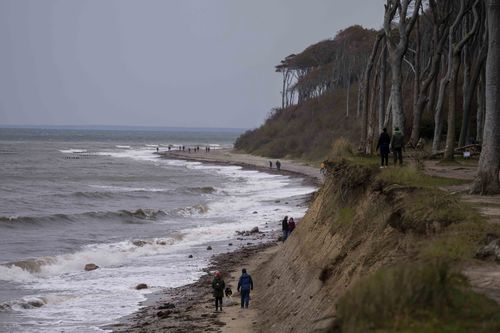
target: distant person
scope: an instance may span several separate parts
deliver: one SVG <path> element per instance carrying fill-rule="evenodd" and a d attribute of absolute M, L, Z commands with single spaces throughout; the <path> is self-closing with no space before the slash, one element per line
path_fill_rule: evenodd
<path fill-rule="evenodd" d="M 403 161 L 402 151 L 404 151 L 404 137 L 399 128 L 399 127 L 394 128 L 394 132 L 390 142 L 390 146 L 393 152 L 394 158 L 394 164 L 395 166 L 398 160 L 401 167 L 403 163 Z"/>
<path fill-rule="evenodd" d="M 225 287 L 225 283 L 219 271 L 216 271 L 212 283 L 213 294 L 215 299 L 215 311 L 217 311 L 219 307 L 221 312 L 222 310 L 222 301 L 224 294 Z"/>
<path fill-rule="evenodd" d="M 281 166 L 281 162 L 278 160 L 275 162 L 277 170 L 280 170 Z"/>
<path fill-rule="evenodd" d="M 185 150 L 185 146 L 183 144 L 182 149 L 183 153 Z"/>
<path fill-rule="evenodd" d="M 288 223 L 288 236 L 290 236 L 290 235 L 295 228 L 296 226 L 294 219 L 291 217 L 290 216 Z"/>
<path fill-rule="evenodd" d="M 237 288 L 238 292 L 240 292 L 241 296 L 241 308 L 248 308 L 249 304 L 250 296 L 250 291 L 253 290 L 253 282 L 251 277 L 247 272 L 245 268 L 243 268 L 242 271 L 242 275 L 240 276 Z"/>
<path fill-rule="evenodd" d="M 156 152 L 159 152 L 159 147 L 156 147 Z"/>
<path fill-rule="evenodd" d="M 272 163 L 273 165 L 272 161 L 269 161 L 269 167 L 272 168 Z"/>
<path fill-rule="evenodd" d="M 282 241 L 285 242 L 288 236 L 288 229 L 289 231 L 288 222 L 288 216 L 285 216 L 283 220 L 282 221 L 282 231 L 283 235 L 282 237 Z"/>
<path fill-rule="evenodd" d="M 380 135 L 377 145 L 376 149 L 380 149 L 381 163 L 380 169 L 388 166 L 388 157 L 390 152 L 390 148 L 391 138 L 387 132 L 387 128 L 383 128 L 383 132 Z"/>

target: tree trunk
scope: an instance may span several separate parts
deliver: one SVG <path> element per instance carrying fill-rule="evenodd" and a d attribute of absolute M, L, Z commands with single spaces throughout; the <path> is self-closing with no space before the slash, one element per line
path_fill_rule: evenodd
<path fill-rule="evenodd" d="M 440 83 L 437 103 L 436 103 L 434 115 L 434 134 L 432 146 L 432 153 L 434 154 L 438 152 L 440 148 L 441 142 L 441 138 L 443 123 L 443 116 L 442 118 L 445 93 L 447 86 L 449 82 L 449 78 L 448 73 L 441 79 Z"/>
<path fill-rule="evenodd" d="M 347 88 L 346 107 L 346 117 L 349 117 L 350 97 L 351 83 L 351 77 L 350 62 L 348 61 L 348 74 L 347 81 L 348 79 Z"/>
<path fill-rule="evenodd" d="M 472 65 L 471 74 L 467 76 L 465 68 L 464 71 L 464 80 L 463 103 L 463 114 L 460 134 L 459 143 L 460 147 L 465 145 L 469 134 L 469 127 L 473 96 L 477 89 L 479 79 L 483 70 L 487 55 L 487 29 L 485 29 L 483 36 L 481 48 L 477 54 L 473 57 L 474 61 Z"/>
<path fill-rule="evenodd" d="M 408 47 L 409 36 L 413 28 L 418 16 L 422 0 L 415 0 L 413 13 L 408 19 L 408 10 L 413 0 L 388 0 L 385 7 L 384 24 L 384 29 L 390 61 L 391 69 L 391 91 L 393 127 L 399 127 L 404 135 L 404 115 L 402 89 L 402 65 L 403 59 Z M 397 44 L 392 37 L 392 22 L 397 12 L 400 20 L 397 25 L 399 31 Z"/>
<path fill-rule="evenodd" d="M 489 35 L 488 40 L 489 48 L 486 66 L 486 109 L 482 151 L 480 157 L 477 176 L 472 186 L 472 193 L 491 194 L 500 193 L 499 171 L 500 167 L 500 0 L 487 0 L 487 14 Z"/>
<path fill-rule="evenodd" d="M 386 64 L 387 50 L 385 46 L 384 46 L 381 57 L 380 62 L 380 73 L 379 86 L 378 109 L 378 125 L 379 133 L 381 133 L 384 127 L 384 117 L 386 86 Z"/>
<path fill-rule="evenodd" d="M 360 146 L 363 147 L 364 152 L 368 151 L 367 144 L 369 136 L 368 131 L 369 127 L 368 125 L 369 119 L 370 95 L 371 79 L 373 67 L 380 43 L 384 35 L 380 33 L 377 36 L 373 46 L 372 51 L 365 70 L 363 84 L 363 95 L 362 120 L 362 133 Z"/>
<path fill-rule="evenodd" d="M 452 71 L 450 79 L 449 100 L 448 107 L 447 132 L 445 149 L 444 156 L 444 160 L 452 160 L 454 157 L 455 130 L 456 116 L 456 102 L 457 88 L 458 74 L 460 66 L 460 55 L 453 55 L 452 64 Z"/>
<path fill-rule="evenodd" d="M 450 160 L 454 159 L 455 137 L 456 99 L 457 84 L 458 78 L 458 73 L 460 66 L 461 58 L 461 54 L 464 47 L 475 33 L 479 21 L 477 8 L 480 0 L 475 0 L 473 7 L 473 12 L 474 18 L 473 25 L 470 31 L 467 32 L 465 27 L 464 30 L 462 39 L 456 44 L 453 43 L 453 35 L 450 33 L 450 48 L 452 48 L 451 56 L 452 68 L 450 79 L 451 88 L 449 100 L 448 119 L 448 130 L 446 140 L 446 145 L 443 159 Z M 459 22 L 465 14 L 465 1 L 462 0 L 460 12 L 455 22 Z M 449 31 L 454 32 L 453 28 Z"/>
<path fill-rule="evenodd" d="M 485 106 L 485 71 L 483 68 L 481 71 L 480 80 L 477 89 L 477 102 L 476 125 L 476 142 L 482 142 L 484 122 Z"/>

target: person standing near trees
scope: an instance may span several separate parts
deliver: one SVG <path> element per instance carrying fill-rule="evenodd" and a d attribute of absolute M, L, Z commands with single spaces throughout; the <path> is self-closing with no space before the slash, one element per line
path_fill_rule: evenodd
<path fill-rule="evenodd" d="M 383 168 L 388 166 L 388 156 L 390 152 L 390 148 L 391 138 L 387 132 L 387 128 L 383 128 L 383 132 L 380 135 L 377 145 L 376 149 L 380 148 L 381 164 L 380 168 Z"/>
<path fill-rule="evenodd" d="M 281 166 L 281 163 L 278 159 L 275 163 L 277 170 L 280 170 Z"/>
<path fill-rule="evenodd" d="M 221 312 L 222 310 L 222 299 L 224 295 L 225 283 L 219 271 L 215 271 L 214 278 L 212 282 L 213 293 L 215 300 L 215 311 L 217 311 L 219 307 Z"/>
<path fill-rule="evenodd" d="M 401 167 L 403 163 L 403 158 L 402 153 L 404 150 L 404 137 L 399 128 L 400 127 L 395 127 L 393 135 L 390 141 L 390 147 L 393 153 L 394 157 L 394 164 L 395 166 L 398 160 Z"/>

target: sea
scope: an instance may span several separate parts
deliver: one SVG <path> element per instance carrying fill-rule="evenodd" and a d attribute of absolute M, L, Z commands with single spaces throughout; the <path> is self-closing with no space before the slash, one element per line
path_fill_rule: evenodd
<path fill-rule="evenodd" d="M 238 239 L 237 232 L 257 227 L 266 234 L 280 229 L 280 222 L 284 215 L 300 218 L 307 210 L 304 199 L 316 189 L 300 178 L 247 169 L 237 166 L 215 165 L 183 160 L 163 158 L 156 153 L 181 146 L 217 149 L 230 148 L 242 130 L 218 129 L 70 128 L 0 128 L 0 332 L 106 332 L 105 327 L 138 310 L 148 294 L 194 282 L 203 274 L 214 254 L 230 252 L 246 244 L 247 240 Z M 98 270 L 84 271 L 85 264 L 97 264 Z M 134 288 L 144 282 L 150 288 L 139 290 Z"/>

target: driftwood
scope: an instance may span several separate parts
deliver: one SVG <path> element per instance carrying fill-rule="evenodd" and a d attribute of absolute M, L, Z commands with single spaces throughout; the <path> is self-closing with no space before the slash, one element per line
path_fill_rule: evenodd
<path fill-rule="evenodd" d="M 455 148 L 454 151 L 454 155 L 462 155 L 464 151 L 470 151 L 470 155 L 473 156 L 480 155 L 481 149 L 481 144 L 472 144 L 461 147 Z M 444 154 L 445 150 L 440 150 L 430 155 L 430 158 L 432 158 L 440 156 Z"/>

